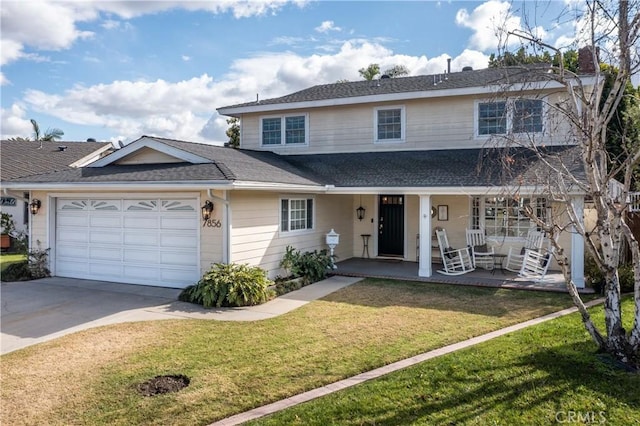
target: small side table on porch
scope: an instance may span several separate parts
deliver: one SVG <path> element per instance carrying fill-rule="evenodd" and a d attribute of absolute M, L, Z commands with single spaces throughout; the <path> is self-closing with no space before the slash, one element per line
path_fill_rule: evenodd
<path fill-rule="evenodd" d="M 504 261 L 507 257 L 507 255 L 506 254 L 498 253 L 494 253 L 493 256 L 493 265 L 492 274 L 494 274 L 497 268 L 498 268 L 503 275 L 505 272 L 504 265 Z"/>
<path fill-rule="evenodd" d="M 369 245 L 369 239 L 371 236 L 371 234 L 361 234 L 361 235 L 363 241 L 363 245 L 362 258 L 365 258 L 365 252 L 366 254 L 366 258 L 370 258 L 369 252 L 369 248 L 368 243 Z"/>

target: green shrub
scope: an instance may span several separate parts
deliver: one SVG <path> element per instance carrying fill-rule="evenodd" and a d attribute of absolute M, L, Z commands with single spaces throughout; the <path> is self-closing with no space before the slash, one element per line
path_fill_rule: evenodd
<path fill-rule="evenodd" d="M 622 293 L 629 292 L 633 292 L 634 288 L 634 273 L 632 265 L 623 265 L 618 268 L 619 281 L 621 290 Z"/>
<path fill-rule="evenodd" d="M 590 286 L 598 293 L 602 293 L 604 289 L 604 275 L 597 266 L 594 259 L 590 256 L 585 257 L 585 265 L 584 267 L 586 283 Z M 634 288 L 634 275 L 633 266 L 629 264 L 618 266 L 618 273 L 621 292 L 632 292 Z"/>
<path fill-rule="evenodd" d="M 266 302 L 271 297 L 267 287 L 274 283 L 268 279 L 264 270 L 246 265 L 216 263 L 196 284 L 184 289 L 179 296 L 179 300 L 203 305 L 205 307 L 231 307 L 255 305 Z"/>
<path fill-rule="evenodd" d="M 287 246 L 285 254 L 281 262 L 280 266 L 286 270 L 293 278 L 302 277 L 306 284 L 314 283 L 323 279 L 326 277 L 333 264 L 333 260 L 326 249 L 319 251 L 308 252 L 302 253 L 290 246 Z"/>
<path fill-rule="evenodd" d="M 31 275 L 29 270 L 28 263 L 25 259 L 24 261 L 13 263 L 7 266 L 2 273 L 1 280 L 4 282 L 23 281 L 31 279 Z"/>
<path fill-rule="evenodd" d="M 48 254 L 50 249 L 40 249 L 40 243 L 38 240 L 38 249 L 28 251 L 26 260 L 12 264 L 6 267 L 2 274 L 1 280 L 5 282 L 16 281 L 21 281 L 38 279 L 50 276 L 50 271 L 48 268 Z"/>

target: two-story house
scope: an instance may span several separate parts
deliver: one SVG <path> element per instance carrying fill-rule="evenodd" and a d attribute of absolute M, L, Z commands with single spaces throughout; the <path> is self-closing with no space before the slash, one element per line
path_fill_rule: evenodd
<path fill-rule="evenodd" d="M 541 160 L 524 147 L 508 146 L 501 135 L 521 135 L 522 144 L 536 144 L 567 163 L 575 160 L 575 147 L 571 146 L 570 127 L 547 106 L 563 101 L 558 85 L 538 71 L 534 73 L 522 68 L 467 70 L 445 74 L 318 85 L 283 97 L 218 108 L 220 114 L 241 119 L 241 147 L 236 149 L 145 136 L 82 169 L 62 171 L 7 183 L 42 201 L 41 209 L 33 218 L 33 240 L 49 248 L 53 275 L 165 286 L 185 286 L 196 281 L 214 262 L 247 263 L 265 268 L 272 278 L 281 273 L 279 265 L 287 245 L 303 251 L 326 248 L 325 234 L 333 228 L 341 237 L 335 252 L 340 260 L 362 256 L 365 242 L 370 256 L 419 262 L 418 275 L 426 278 L 435 273 L 432 235 L 436 226 L 446 229 L 452 246 L 464 246 L 466 228 L 482 228 L 499 251 L 506 252 L 510 246 L 521 246 L 526 233 L 534 225 L 522 211 L 529 204 L 541 214 L 552 214 L 555 206 L 545 198 L 543 188 L 550 175 Z M 574 281 L 583 287 L 583 241 L 579 235 L 568 232 L 561 238 L 568 249 Z M 573 202 L 582 207 L 585 195 L 577 192 Z M 509 149 L 508 165 L 504 161 L 504 150 Z M 518 197 L 509 196 L 517 186 Z"/>

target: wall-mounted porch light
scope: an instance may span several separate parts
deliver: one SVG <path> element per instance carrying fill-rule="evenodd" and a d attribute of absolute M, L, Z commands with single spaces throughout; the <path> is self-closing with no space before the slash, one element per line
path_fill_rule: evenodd
<path fill-rule="evenodd" d="M 358 220 L 362 221 L 364 219 L 365 215 L 365 208 L 361 206 L 359 206 L 356 210 Z"/>
<path fill-rule="evenodd" d="M 201 208 L 202 218 L 205 221 L 209 220 L 214 209 L 214 206 L 212 202 L 208 200 L 206 200 L 204 204 Z"/>
<path fill-rule="evenodd" d="M 32 215 L 36 215 L 39 211 L 41 207 L 41 201 L 38 199 L 33 199 L 29 205 L 30 211 Z"/>

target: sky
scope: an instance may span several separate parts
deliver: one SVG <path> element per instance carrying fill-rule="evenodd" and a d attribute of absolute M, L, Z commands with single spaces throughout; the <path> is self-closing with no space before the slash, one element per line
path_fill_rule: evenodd
<path fill-rule="evenodd" d="M 579 1 L 431 1 L 289 1 L 283 0 L 245 1 L 63 1 L 1 0 L 0 45 L 1 137 L 34 137 L 30 119 L 35 119 L 43 131 L 54 127 L 64 131 L 63 141 L 95 140 L 127 143 L 146 135 L 217 144 L 228 141 L 226 117 L 217 115 L 216 108 L 245 102 L 282 96 L 318 84 L 361 80 L 358 70 L 378 62 L 382 70 L 402 64 L 414 75 L 441 73 L 447 69 L 447 58 L 451 58 L 451 72 L 460 71 L 463 66 L 486 68 L 489 55 L 498 51 L 497 25 L 504 21 L 511 30 L 532 26 L 544 41 L 556 47 L 572 46 L 577 23 L 570 11 Z"/>

